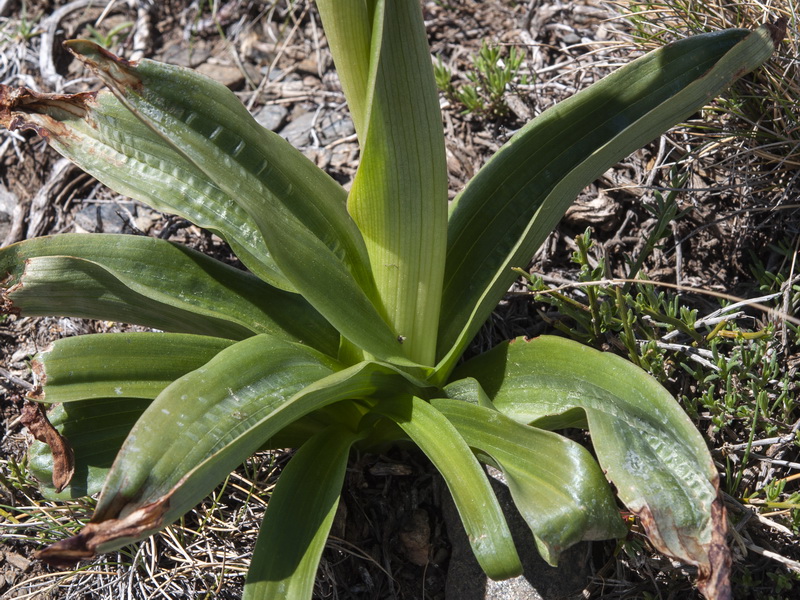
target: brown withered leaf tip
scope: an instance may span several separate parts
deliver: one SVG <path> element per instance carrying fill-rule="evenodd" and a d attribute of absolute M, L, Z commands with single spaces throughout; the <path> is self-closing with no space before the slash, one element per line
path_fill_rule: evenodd
<path fill-rule="evenodd" d="M 733 597 L 730 576 L 732 562 L 730 552 L 726 542 L 727 520 L 725 508 L 719 496 L 711 505 L 711 515 L 712 523 L 711 540 L 708 550 L 709 563 L 708 567 L 700 566 L 697 585 L 699 590 L 706 598 L 716 600 L 728 600 Z"/>
<path fill-rule="evenodd" d="M 36 553 L 37 558 L 55 567 L 64 568 L 71 567 L 82 560 L 93 558 L 97 553 L 98 547 L 119 540 L 133 540 L 139 538 L 143 534 L 157 530 L 163 524 L 163 517 L 169 506 L 169 496 L 137 509 L 121 519 L 111 519 L 97 523 L 90 522 L 76 535 L 65 540 L 60 541 Z"/>
<path fill-rule="evenodd" d="M 639 510 L 633 512 L 639 519 L 651 543 L 661 553 L 684 562 L 688 562 L 698 568 L 697 585 L 699 591 L 709 600 L 731 600 L 733 596 L 730 582 L 731 558 L 730 551 L 726 542 L 727 523 L 725 510 L 719 497 L 711 504 L 711 540 L 705 544 L 695 537 L 685 532 L 678 532 L 684 556 L 675 556 L 670 550 L 660 532 L 654 516 L 649 506 L 645 505 Z"/>
<path fill-rule="evenodd" d="M 63 46 L 81 62 L 96 73 L 107 85 L 110 80 L 125 88 L 137 89 L 141 87 L 142 83 L 138 75 L 134 72 L 140 61 L 130 61 L 116 55 L 95 43 L 87 40 L 78 39 L 63 41 Z"/>
<path fill-rule="evenodd" d="M 57 119 L 50 117 L 50 112 L 54 110 L 64 113 L 69 113 L 80 119 L 86 115 L 87 107 L 96 100 L 97 92 L 84 92 L 73 94 L 58 94 L 40 93 L 25 87 L 13 88 L 0 84 L 0 124 L 10 130 L 33 130 L 39 135 L 47 139 L 51 134 L 67 137 L 69 133 L 68 129 Z"/>
<path fill-rule="evenodd" d="M 53 458 L 53 471 L 52 480 L 57 492 L 61 492 L 69 483 L 74 473 L 74 453 L 68 442 L 53 426 L 49 421 L 42 405 L 34 402 L 27 402 L 21 412 L 20 421 L 38 441 L 45 443 L 50 447 Z"/>
<path fill-rule="evenodd" d="M 782 16 L 773 23 L 767 23 L 766 26 L 770 33 L 770 36 L 776 48 L 777 48 L 785 37 L 788 23 L 787 17 Z"/>
<path fill-rule="evenodd" d="M 7 295 L 6 290 L 0 288 L 0 314 L 20 315 L 20 311 L 18 307 L 14 306 L 13 302 L 11 300 Z"/>

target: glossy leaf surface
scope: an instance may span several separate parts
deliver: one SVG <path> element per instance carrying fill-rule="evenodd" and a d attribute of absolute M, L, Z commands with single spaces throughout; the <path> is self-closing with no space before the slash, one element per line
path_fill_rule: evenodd
<path fill-rule="evenodd" d="M 306 347 L 281 341 L 266 335 L 259 335 L 233 345 L 219 353 L 207 364 L 171 384 L 150 405 L 131 431 L 110 472 L 91 523 L 76 537 L 48 548 L 46 558 L 57 561 L 69 551 L 69 556 L 75 557 L 73 545 L 77 543 L 84 557 L 107 551 L 146 537 L 186 512 L 214 488 L 229 472 L 274 435 L 306 414 L 341 400 L 410 391 L 425 393 L 426 387 L 391 366 L 367 362 L 342 370 L 334 361 Z"/>
<path fill-rule="evenodd" d="M 387 324 L 381 312 L 364 242 L 358 229 L 346 210 L 344 189 L 281 137 L 261 127 L 227 88 L 192 71 L 147 60 L 134 64 L 120 60 L 91 42 L 77 40 L 68 43 L 69 49 L 98 74 L 127 108 L 142 120 L 246 210 L 258 227 L 275 262 L 294 287 L 346 337 L 379 358 L 409 363 L 395 332 Z"/>
<path fill-rule="evenodd" d="M 197 333 L 239 340 L 257 333 L 268 333 L 293 341 L 304 341 L 329 352 L 335 352 L 338 345 L 338 334 L 301 296 L 273 288 L 251 275 L 177 244 L 151 237 L 108 234 L 99 235 L 64 234 L 24 241 L 0 250 L 0 273 L 12 273 L 5 295 L 25 316 L 52 315 L 92 318 L 132 323 L 175 332 Z"/>
<path fill-rule="evenodd" d="M 560 553 L 581 540 L 605 539 L 623 536 L 628 532 L 621 519 L 608 483 L 596 462 L 584 447 L 560 435 L 516 422 L 496 410 L 460 400 L 440 399 L 431 402 L 454 426 L 470 447 L 490 457 L 496 467 L 502 470 L 515 504 L 536 537 L 540 553 L 552 565 L 556 565 Z"/>
<path fill-rule="evenodd" d="M 615 355 L 604 353 L 563 338 L 542 336 L 529 341 L 519 340 L 503 344 L 457 368 L 457 375 L 475 377 L 498 410 L 518 422 L 536 424 L 539 419 L 577 409 L 585 412 L 598 461 L 627 507 L 641 518 L 651 540 L 660 551 L 700 567 L 702 573 L 713 569 L 714 554 L 718 552 L 719 534 L 726 529 L 717 497 L 718 475 L 702 437 L 671 395 L 651 377 L 633 364 Z"/>
<path fill-rule="evenodd" d="M 41 352 L 34 357 L 33 367 L 43 385 L 42 393 L 36 399 L 41 402 L 53 403 L 78 401 L 90 398 L 140 398 L 153 399 L 174 380 L 203 365 L 234 342 L 225 339 L 185 334 L 149 333 L 128 333 L 84 335 L 57 340 L 50 349 Z"/>
<path fill-rule="evenodd" d="M 181 216 L 199 226 L 215 232 L 228 242 L 236 254 L 249 269 L 265 281 L 282 289 L 291 290 L 292 286 L 275 264 L 256 225 L 244 209 L 226 194 L 200 170 L 169 145 L 154 131 L 134 115 L 108 91 L 71 95 L 39 94 L 25 89 L 17 91 L 12 113 L 17 128 L 34 128 L 48 139 L 53 148 L 112 189 L 145 203 L 157 210 Z"/>
<path fill-rule="evenodd" d="M 364 237 L 381 303 L 393 328 L 403 339 L 404 349 L 416 363 L 434 365 L 436 340 L 447 233 L 447 174 L 441 118 L 427 39 L 418 0 L 375 1 L 371 37 L 368 87 L 353 92 L 366 92 L 367 113 L 361 134 L 362 158 L 348 198 L 348 208 Z M 356 60 L 353 65 L 337 65 L 339 73 L 353 69 L 355 78 L 359 75 L 363 60 Z M 353 22 L 361 22 L 361 8 L 353 8 Z M 338 19 L 342 6 L 334 9 Z"/>

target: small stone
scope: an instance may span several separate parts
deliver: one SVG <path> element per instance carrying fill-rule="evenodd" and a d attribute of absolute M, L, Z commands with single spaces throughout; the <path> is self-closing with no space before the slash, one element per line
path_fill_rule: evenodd
<path fill-rule="evenodd" d="M 4 185 L 0 184 L 0 217 L 4 214 L 9 216 L 13 214 L 14 209 L 17 205 L 18 201 L 18 196 L 6 188 Z"/>
<path fill-rule="evenodd" d="M 209 43 L 199 41 L 188 46 L 181 43 L 176 43 L 166 47 L 159 57 L 159 60 L 170 64 L 194 68 L 206 62 L 212 54 L 212 49 Z"/>
<path fill-rule="evenodd" d="M 319 140 L 321 145 L 326 146 L 331 143 L 338 140 L 349 137 L 355 133 L 354 125 L 350 117 L 344 114 L 329 112 L 324 115 L 317 128 L 319 133 Z"/>
<path fill-rule="evenodd" d="M 14 552 L 7 551 L 5 555 L 6 562 L 10 564 L 17 569 L 21 571 L 25 571 L 30 565 L 31 561 L 23 556 Z"/>
<path fill-rule="evenodd" d="M 0 184 L 0 243 L 5 239 L 11 228 L 12 217 L 14 210 L 18 203 L 18 199 L 17 195 L 10 191 L 4 186 Z"/>
<path fill-rule="evenodd" d="M 224 85 L 229 88 L 234 89 L 240 88 L 244 84 L 245 76 L 241 69 L 234 65 L 230 64 L 217 64 L 206 62 L 196 68 L 196 71 Z"/>
<path fill-rule="evenodd" d="M 265 105 L 254 114 L 256 121 L 264 127 L 272 131 L 277 131 L 282 127 L 286 120 L 289 111 L 285 106 L 276 104 Z"/>
<path fill-rule="evenodd" d="M 280 135 L 296 148 L 301 148 L 307 146 L 311 143 L 311 131 L 314 125 L 316 118 L 315 112 L 305 112 L 295 117 L 280 131 Z"/>
<path fill-rule="evenodd" d="M 74 216 L 76 230 L 80 232 L 97 233 L 130 233 L 129 216 L 134 218 L 134 224 L 137 208 L 133 202 L 105 202 L 101 203 L 90 203 L 81 208 Z"/>
<path fill-rule="evenodd" d="M 431 531 L 429 517 L 428 513 L 422 509 L 417 509 L 407 518 L 398 534 L 398 537 L 404 548 L 407 559 L 412 563 L 418 566 L 424 566 L 428 564 L 431 549 L 430 540 Z"/>

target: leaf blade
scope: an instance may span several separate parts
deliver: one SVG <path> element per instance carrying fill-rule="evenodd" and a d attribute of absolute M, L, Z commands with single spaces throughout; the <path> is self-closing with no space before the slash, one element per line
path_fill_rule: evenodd
<path fill-rule="evenodd" d="M 249 269 L 263 280 L 284 290 L 292 291 L 292 286 L 274 262 L 256 225 L 247 213 L 200 170 L 163 142 L 160 136 L 136 117 L 112 94 L 106 91 L 71 95 L 41 94 L 23 88 L 4 94 L 3 100 L 11 114 L 4 124 L 10 128 L 33 129 L 44 136 L 52 147 L 110 188 L 163 212 L 176 214 L 218 234 L 229 243 L 236 254 Z"/>
<path fill-rule="evenodd" d="M 338 334 L 301 296 L 273 288 L 255 277 L 180 245 L 150 237 L 110 234 L 62 234 L 55 236 L 32 239 L 0 249 L 0 274 L 10 274 L 10 282 L 4 295 L 15 309 L 29 315 L 60 315 L 128 322 L 176 332 L 198 333 L 239 340 L 255 333 L 268 333 L 294 341 L 304 341 L 334 355 L 338 349 Z"/>
<path fill-rule="evenodd" d="M 362 148 L 361 161 L 348 198 L 348 209 L 363 233 L 378 293 L 389 321 L 404 341 L 404 347 L 412 361 L 433 366 L 435 358 L 435 339 L 441 295 L 447 232 L 447 173 L 442 122 L 431 59 L 419 4 L 416 0 L 376 2 L 372 29 L 368 87 L 364 91 L 368 108 L 360 136 Z M 363 58 L 355 64 L 362 68 Z"/>
<path fill-rule="evenodd" d="M 57 340 L 51 347 L 35 355 L 32 365 L 42 387 L 42 392 L 34 397 L 37 401 L 50 404 L 79 401 L 91 398 L 134 398 L 153 399 L 174 380 L 203 365 L 232 344 L 233 340 L 188 334 L 178 334 L 137 332 L 133 333 L 95 334 L 78 336 Z"/>
<path fill-rule="evenodd" d="M 442 372 L 449 372 L 463 349 L 516 277 L 510 268 L 525 265 L 581 189 L 618 160 L 691 114 L 741 75 L 763 63 L 775 49 L 769 30 L 763 27 L 756 31 L 732 30 L 688 38 L 644 56 L 569 99 L 553 107 L 529 123 L 482 168 L 456 200 L 450 214 L 446 272 L 438 352 Z"/>
<path fill-rule="evenodd" d="M 719 478 L 703 438 L 669 393 L 651 377 L 630 362 L 562 338 L 542 336 L 529 341 L 518 340 L 501 345 L 482 356 L 467 362 L 455 372 L 460 375 L 473 377 L 479 381 L 497 409 L 520 423 L 531 423 L 578 408 L 585 411 L 598 461 L 617 488 L 619 497 L 634 512 L 640 515 L 646 530 L 659 551 L 699 567 L 702 583 L 723 567 L 728 551 L 724 543 L 724 513 L 717 495 Z"/>
<path fill-rule="evenodd" d="M 298 450 L 282 473 L 271 496 L 259 533 L 245 585 L 244 600 L 283 598 L 287 600 L 306 600 L 312 596 L 317 569 L 338 505 L 351 446 L 360 436 L 343 428 L 334 426 L 317 434 Z"/>
<path fill-rule="evenodd" d="M 628 532 L 619 515 L 613 496 L 602 472 L 590 454 L 580 445 L 562 436 L 516 422 L 496 410 L 459 400 L 436 399 L 431 402 L 455 427 L 470 446 L 487 454 L 494 460 L 495 466 L 503 471 L 516 506 L 536 537 L 540 551 L 549 564 L 556 566 L 559 554 L 579 541 L 622 537 Z"/>
<path fill-rule="evenodd" d="M 273 436 L 311 412 L 338 401 L 403 390 L 425 393 L 427 386 L 387 363 L 364 362 L 345 369 L 329 358 L 307 347 L 286 342 L 262 334 L 239 342 L 220 352 L 210 362 L 173 383 L 150 404 L 129 435 L 111 469 L 91 522 L 76 536 L 53 545 L 39 554 L 43 559 L 60 564 L 89 557 L 147 537 L 186 512 L 212 490 L 228 473 Z"/>
<path fill-rule="evenodd" d="M 502 511 L 485 474 L 466 443 L 452 424 L 432 405 L 416 397 L 390 399 L 375 406 L 374 411 L 390 419 L 400 426 L 430 459 L 445 479 L 465 528 L 474 554 L 485 573 L 493 579 L 505 579 L 521 574 L 522 567 Z"/>
<path fill-rule="evenodd" d="M 342 187 L 282 138 L 258 125 L 240 102 L 226 87 L 192 71 L 144 59 L 134 64 L 115 57 L 95 44 L 84 40 L 73 40 L 65 44 L 79 59 L 92 68 L 129 110 L 161 136 L 162 140 L 199 169 L 226 194 L 245 209 L 259 229 L 275 262 L 294 287 L 345 336 L 379 358 L 409 364 L 401 345 L 381 312 L 363 238 L 345 207 L 345 193 Z"/>

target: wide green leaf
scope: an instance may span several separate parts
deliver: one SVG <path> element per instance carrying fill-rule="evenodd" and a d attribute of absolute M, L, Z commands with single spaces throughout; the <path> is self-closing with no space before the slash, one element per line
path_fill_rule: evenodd
<path fill-rule="evenodd" d="M 557 434 L 516 422 L 496 410 L 460 400 L 436 399 L 431 402 L 454 426 L 470 447 L 489 457 L 492 465 L 502 470 L 515 504 L 535 536 L 541 555 L 555 567 L 560 553 L 579 541 L 622 537 L 628 532 L 620 517 L 610 488 L 597 463 L 586 449 L 575 442 Z"/>
<path fill-rule="evenodd" d="M 393 328 L 402 339 L 409 358 L 421 364 L 434 365 L 447 233 L 447 173 L 443 131 L 429 48 L 418 0 L 380 0 L 375 3 L 372 27 L 368 85 L 365 91 L 355 84 L 353 92 L 366 93 L 365 124 L 359 133 L 362 149 L 361 161 L 348 198 L 348 208 L 364 237 L 381 303 Z M 353 70 L 360 79 L 363 60 L 356 56 L 354 65 L 343 65 L 338 72 Z M 364 20 L 360 10 L 353 10 L 358 15 L 353 20 L 359 24 Z M 337 13 L 328 21 L 337 21 L 339 6 L 329 7 Z"/>
<path fill-rule="evenodd" d="M 455 201 L 450 214 L 446 270 L 437 354 L 442 361 L 442 373 L 447 373 L 515 278 L 512 267 L 524 267 L 583 187 L 589 184 L 617 161 L 691 115 L 738 78 L 766 61 L 775 49 L 770 29 L 763 27 L 755 31 L 736 29 L 684 39 L 655 51 L 623 67 L 587 89 L 554 106 L 526 125 L 481 169 Z"/>
<path fill-rule="evenodd" d="M 343 370 L 335 361 L 305 346 L 282 341 L 268 335 L 259 335 L 234 344 L 218 354 L 207 364 L 172 383 L 150 405 L 137 422 L 119 453 L 110 472 L 91 523 L 77 536 L 56 544 L 41 552 L 43 558 L 55 562 L 76 560 L 114 549 L 147 536 L 182 515 L 209 493 L 224 477 L 248 456 L 285 428 L 311 412 L 342 400 L 400 393 L 428 393 L 428 387 L 390 365 L 366 361 Z"/>
<path fill-rule="evenodd" d="M 402 397 L 382 401 L 375 406 L 374 411 L 394 421 L 427 456 L 444 478 L 465 528 L 471 547 L 482 569 L 492 579 L 502 580 L 518 575 L 522 572 L 522 567 L 504 516 L 485 473 L 462 436 L 446 417 L 429 403 L 417 397 Z"/>
<path fill-rule="evenodd" d="M 334 426 L 317 434 L 299 449 L 282 472 L 268 503 L 267 510 L 261 526 L 245 584 L 243 600 L 307 600 L 311 599 L 318 566 L 338 505 L 351 446 L 361 436 L 344 428 Z"/>
<path fill-rule="evenodd" d="M 94 70 L 126 107 L 162 137 L 163 141 L 194 165 L 249 214 L 259 229 L 275 262 L 294 287 L 347 338 L 379 358 L 410 364 L 396 333 L 387 325 L 378 298 L 364 241 L 355 223 L 346 211 L 344 189 L 281 137 L 261 127 L 226 87 L 190 70 L 144 59 L 135 64 L 117 58 L 95 44 L 84 40 L 72 40 L 66 45 L 76 56 Z"/>
<path fill-rule="evenodd" d="M 374 19 L 375 0 L 318 0 L 316 3 L 334 62 L 358 137 L 362 140 L 366 138 L 367 120 L 369 113 L 369 97 L 372 30 Z"/>
<path fill-rule="evenodd" d="M 11 310 L 17 309 L 27 316 L 59 315 L 127 322 L 175 332 L 185 332 L 239 339 L 258 333 L 269 333 L 288 340 L 306 343 L 334 355 L 338 347 L 338 334 L 302 297 L 272 287 L 252 275 L 177 244 L 146 236 L 63 234 L 24 241 L 0 250 L 0 274 L 11 274 L 4 295 L 12 304 Z"/>
<path fill-rule="evenodd" d="M 49 348 L 37 354 L 31 365 L 38 378 L 42 391 L 34 396 L 37 401 L 49 403 L 72 402 L 92 398 L 140 398 L 153 399 L 174 380 L 203 365 L 232 344 L 231 340 L 198 335 L 136 332 L 129 333 L 84 335 L 58 340 Z"/>
<path fill-rule="evenodd" d="M 112 189 L 143 202 L 160 211 L 179 215 L 200 226 L 216 233 L 228 242 L 236 254 L 249 269 L 263 280 L 282 289 L 291 290 L 292 286 L 274 263 L 257 227 L 246 211 L 227 195 L 201 171 L 170 146 L 164 143 L 161 137 L 133 114 L 110 91 L 69 95 L 41 94 L 22 88 L 7 96 L 10 123 L 5 125 L 23 129 L 33 128 L 47 139 L 52 147 Z"/>
<path fill-rule="evenodd" d="M 455 373 L 460 377 L 475 377 L 498 410 L 518 422 L 536 425 L 540 419 L 578 409 L 585 412 L 598 461 L 627 507 L 640 518 L 652 542 L 663 553 L 698 566 L 703 579 L 713 572 L 727 552 L 724 542 L 725 520 L 717 495 L 719 477 L 702 437 L 674 399 L 658 382 L 633 364 L 618 356 L 601 352 L 563 338 L 542 336 L 529 341 L 518 340 L 500 345 L 491 351 L 460 366 Z"/>

